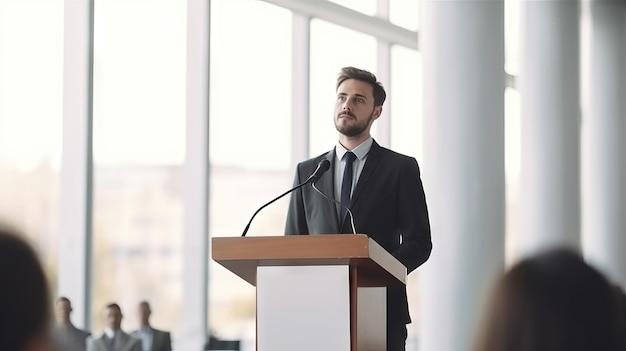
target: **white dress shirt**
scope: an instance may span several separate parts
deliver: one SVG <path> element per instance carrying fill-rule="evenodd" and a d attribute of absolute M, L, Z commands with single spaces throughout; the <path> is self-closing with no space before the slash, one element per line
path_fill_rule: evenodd
<path fill-rule="evenodd" d="M 366 161 L 369 152 L 373 143 L 373 138 L 370 136 L 364 141 L 352 150 L 347 149 L 338 142 L 335 148 L 336 155 L 334 177 L 335 194 L 334 198 L 339 201 L 340 197 L 343 177 L 346 162 L 344 156 L 346 152 L 351 151 L 356 155 L 356 159 L 353 162 L 353 180 L 352 182 L 351 195 L 355 188 Z M 340 205 L 337 205 L 337 213 L 340 214 Z"/>
<path fill-rule="evenodd" d="M 153 336 L 153 332 L 151 328 L 149 327 L 142 327 L 139 331 L 140 337 L 142 342 L 142 346 L 144 351 L 151 351 L 152 349 Z"/>

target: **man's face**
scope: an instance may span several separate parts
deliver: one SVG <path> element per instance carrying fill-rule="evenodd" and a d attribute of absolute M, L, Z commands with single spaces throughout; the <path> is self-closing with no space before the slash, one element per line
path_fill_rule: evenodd
<path fill-rule="evenodd" d="M 64 324 L 68 322 L 69 322 L 70 317 L 70 313 L 72 310 L 71 305 L 68 301 L 62 300 L 61 300 L 56 303 L 55 308 L 55 312 L 56 318 L 58 323 Z"/>
<path fill-rule="evenodd" d="M 147 325 L 150 317 L 151 311 L 149 305 L 145 303 L 141 303 L 139 306 L 139 312 L 140 320 L 142 324 Z"/>
<path fill-rule="evenodd" d="M 346 136 L 351 137 L 359 136 L 365 133 L 369 133 L 372 122 L 379 117 L 382 110 L 382 106 L 374 106 L 373 88 L 369 83 L 354 79 L 347 79 L 341 83 L 337 89 L 337 95 L 335 107 L 335 124 L 337 131 Z"/>
<path fill-rule="evenodd" d="M 122 315 L 120 310 L 116 308 L 112 307 L 109 307 L 105 309 L 105 325 L 109 328 L 115 331 L 121 329 L 121 327 Z"/>

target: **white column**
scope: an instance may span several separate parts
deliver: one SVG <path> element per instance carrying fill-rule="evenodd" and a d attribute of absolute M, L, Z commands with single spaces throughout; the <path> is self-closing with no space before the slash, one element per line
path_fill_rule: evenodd
<path fill-rule="evenodd" d="M 207 337 L 208 281 L 208 194 L 209 172 L 208 134 L 209 102 L 209 51 L 210 5 L 208 0 L 188 0 L 187 5 L 187 76 L 186 157 L 184 167 L 185 190 L 183 256 L 183 284 L 182 311 L 180 321 L 181 335 L 176 335 L 176 350 L 202 350 Z"/>
<path fill-rule="evenodd" d="M 420 34 L 420 46 L 423 57 L 424 125 L 424 159 L 422 171 L 432 230 L 433 251 L 429 260 L 420 269 L 419 351 L 454 351 L 470 349 L 481 300 L 490 284 L 504 269 L 505 196 L 504 189 L 504 1 L 430 1 L 422 2 L 422 24 Z"/>
<path fill-rule="evenodd" d="M 391 144 L 391 102 L 393 95 L 391 88 L 391 43 L 378 39 L 377 42 L 377 66 L 376 75 L 378 79 L 383 85 L 387 93 L 387 98 L 381 116 L 374 126 L 376 133 L 376 141 L 382 146 L 389 148 Z M 388 21 L 389 19 L 389 0 L 377 0 L 377 8 L 376 17 Z"/>
<path fill-rule="evenodd" d="M 521 99 L 521 167 L 520 190 L 520 230 L 516 238 L 515 253 L 517 257 L 528 255 L 549 247 L 566 245 L 575 248 L 580 248 L 580 191 L 579 160 L 580 150 L 579 35 L 579 1 L 524 1 L 521 6 L 522 18 L 522 67 L 519 79 Z"/>
<path fill-rule="evenodd" d="M 310 17 L 293 12 L 292 17 L 292 96 L 293 103 L 292 105 L 291 132 L 291 160 L 292 170 L 291 174 L 295 174 L 295 169 L 298 163 L 309 158 L 310 142 L 309 143 L 310 130 L 309 126 L 310 116 L 309 102 L 310 96 L 309 92 L 310 82 Z"/>
<path fill-rule="evenodd" d="M 92 107 L 93 93 L 93 1 L 85 0 L 65 0 L 64 5 L 64 52 L 63 93 L 63 143 L 61 176 L 60 239 L 58 265 L 58 287 L 59 295 L 68 297 L 72 301 L 73 311 L 73 321 L 78 327 L 90 328 L 91 282 L 92 216 L 93 173 L 92 134 L 93 111 Z"/>
<path fill-rule="evenodd" d="M 626 138 L 625 130 L 626 124 L 626 43 L 626 2 L 592 1 L 586 4 L 584 13 L 585 25 L 584 30 L 583 85 L 584 109 L 582 129 L 582 205 L 583 251 L 586 257 L 606 274 L 614 282 L 626 286 Z"/>

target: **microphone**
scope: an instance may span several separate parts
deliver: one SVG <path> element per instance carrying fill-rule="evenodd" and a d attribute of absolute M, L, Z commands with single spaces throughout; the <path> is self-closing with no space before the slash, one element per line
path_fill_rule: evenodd
<path fill-rule="evenodd" d="M 314 183 L 330 168 L 330 161 L 327 159 L 325 159 L 320 162 L 315 170 L 311 175 L 302 185 L 303 185 L 309 182 Z"/>
<path fill-rule="evenodd" d="M 345 208 L 350 218 L 350 222 L 353 234 L 356 235 L 356 231 L 355 228 L 353 215 L 349 207 L 348 207 L 342 203 L 341 202 L 329 197 L 322 192 L 316 187 L 315 182 L 316 181 L 312 181 L 312 186 L 314 190 L 325 198 L 334 203 L 338 204 L 344 208 Z"/>
<path fill-rule="evenodd" d="M 324 159 L 319 163 L 317 167 L 314 171 L 305 181 L 280 195 L 262 206 L 253 214 L 243 232 L 241 237 L 245 237 L 255 216 L 263 209 L 274 202 L 297 189 L 309 183 L 317 181 L 330 167 L 330 160 Z"/>

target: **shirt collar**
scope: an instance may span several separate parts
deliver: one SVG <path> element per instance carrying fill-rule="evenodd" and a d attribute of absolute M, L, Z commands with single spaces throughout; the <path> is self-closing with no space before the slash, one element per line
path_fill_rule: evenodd
<path fill-rule="evenodd" d="M 338 141 L 335 148 L 336 152 L 337 158 L 341 161 L 346 152 L 351 151 L 354 153 L 359 160 L 363 160 L 369 152 L 373 143 L 373 138 L 370 136 L 360 144 L 352 150 L 348 150 Z"/>
<path fill-rule="evenodd" d="M 115 335 L 116 332 L 113 330 L 109 328 L 104 328 L 104 332 L 106 335 L 108 337 L 112 339 Z"/>

